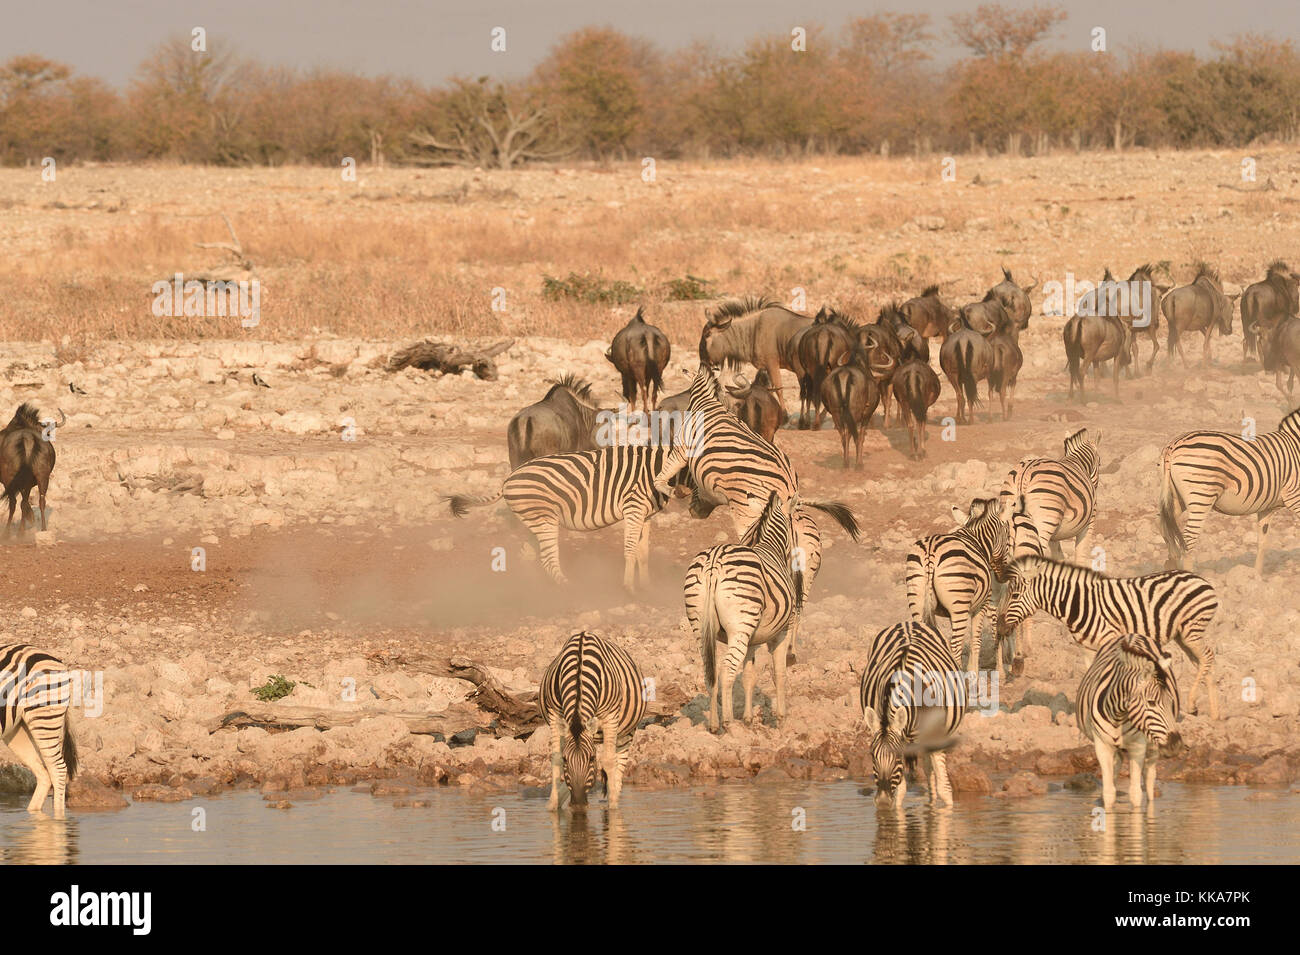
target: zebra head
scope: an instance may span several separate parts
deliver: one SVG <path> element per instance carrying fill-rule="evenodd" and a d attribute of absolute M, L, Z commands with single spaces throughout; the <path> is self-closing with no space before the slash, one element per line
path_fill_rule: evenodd
<path fill-rule="evenodd" d="M 575 713 L 561 746 L 561 754 L 563 762 L 563 781 L 570 790 L 572 806 L 587 806 L 587 792 L 595 786 L 597 765 L 594 737 L 597 729 L 594 718 L 584 724 L 579 716 Z"/>
<path fill-rule="evenodd" d="M 1032 585 L 1046 563 L 1041 557 L 1027 556 L 1015 560 L 1007 566 L 1006 586 L 997 610 L 996 623 L 996 639 L 1000 642 L 1010 636 L 1019 624 L 1033 615 L 1040 605 L 1037 589 Z"/>
<path fill-rule="evenodd" d="M 887 697 L 879 710 L 870 707 L 863 712 L 867 729 L 872 735 L 869 748 L 877 787 L 875 802 L 879 808 L 901 808 L 906 795 L 906 776 L 903 756 L 904 740 L 899 728 L 903 725 L 902 707 L 893 706 Z"/>
<path fill-rule="evenodd" d="M 1064 444 L 1065 458 L 1076 462 L 1088 475 L 1095 489 L 1099 476 L 1100 454 L 1099 455 L 1100 431 L 1090 437 L 1086 427 L 1066 437 Z"/>
<path fill-rule="evenodd" d="M 1174 727 L 1181 714 L 1181 701 L 1172 669 L 1172 657 L 1150 637 L 1138 634 L 1128 634 L 1122 639 L 1120 659 L 1122 666 L 1138 675 L 1139 679 L 1127 703 L 1126 714 L 1128 721 L 1146 737 L 1150 744 L 1160 748 L 1164 756 L 1177 756 L 1185 749 L 1181 736 Z"/>

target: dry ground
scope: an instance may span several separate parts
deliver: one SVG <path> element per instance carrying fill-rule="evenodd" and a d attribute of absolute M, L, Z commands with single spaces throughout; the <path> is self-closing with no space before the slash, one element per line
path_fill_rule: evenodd
<path fill-rule="evenodd" d="M 1180 282 L 1198 257 L 1219 264 L 1227 281 L 1247 285 L 1273 256 L 1297 259 L 1298 159 L 1267 151 L 1256 158 L 1273 191 L 1237 192 L 1240 157 L 1224 153 L 1057 156 L 1040 160 L 958 159 L 959 182 L 940 183 L 937 161 L 828 160 L 819 164 L 659 164 L 657 183 L 641 183 L 638 165 L 518 172 L 367 170 L 351 185 L 325 170 L 70 169 L 46 186 L 29 170 L 0 170 L 1 337 L 8 340 L 0 408 L 30 399 L 70 415 L 58 434 L 50 536 L 8 543 L 0 599 L 9 612 L 0 639 L 41 643 L 75 666 L 105 672 L 104 715 L 76 720 L 89 773 L 127 788 L 168 782 L 176 793 L 249 778 L 279 787 L 366 774 L 532 781 L 544 774 L 545 733 L 454 748 L 408 731 L 394 713 L 445 713 L 470 686 L 390 663 L 462 654 L 492 665 L 510 688 L 529 689 L 568 632 L 594 626 L 628 642 L 666 699 L 692 699 L 701 689 L 698 655 L 681 613 L 680 577 L 692 554 L 731 532 L 725 517 L 695 523 L 675 504 L 653 526 L 654 585 L 635 600 L 622 594 L 618 530 L 567 538 L 562 545 L 571 588 L 549 586 L 516 523 L 490 508 L 457 522 L 445 514 L 444 494 L 493 491 L 506 471 L 504 423 L 563 370 L 589 377 L 608 406 L 617 386 L 602 350 L 635 307 L 550 302 L 541 295 L 542 276 L 591 271 L 649 288 L 650 315 L 674 340 L 669 390 L 687 383 L 704 302 L 664 303 L 653 288 L 685 273 L 713 279 L 719 292 L 787 295 L 801 285 L 813 310 L 825 301 L 867 313 L 934 280 L 959 304 L 980 295 L 1006 263 L 1022 281 L 1129 272 L 1140 261 L 1165 261 Z M 772 765 L 792 774 L 862 773 L 855 690 L 868 634 L 904 616 L 903 554 L 916 535 L 948 527 L 949 507 L 993 491 L 1021 455 L 1058 453 L 1064 434 L 1083 425 L 1102 433 L 1103 476 L 1096 538 L 1112 573 L 1152 571 L 1165 559 L 1155 521 L 1158 449 L 1190 427 L 1270 429 L 1292 404 L 1240 354 L 1240 334 L 1216 343 L 1213 368 L 1160 364 L 1154 375 L 1068 403 L 1058 318 L 1035 317 L 1023 344 L 1027 357 L 1012 422 L 984 408 L 947 443 L 933 430 L 928 461 L 907 459 L 905 431 L 870 432 L 864 471 L 843 470 L 835 433 L 780 432 L 810 495 L 847 501 L 864 524 L 860 544 L 833 530 L 791 679 L 788 726 L 737 728 L 720 740 L 686 719 L 641 734 L 636 753 L 638 784 L 751 773 Z M 1181 778 L 1289 783 L 1296 771 L 1298 608 L 1292 597 L 1300 528 L 1278 519 L 1265 581 L 1253 577 L 1253 521 L 1213 517 L 1201 559 L 1224 604 L 1214 627 L 1225 720 L 1188 717 L 1192 754 L 1168 770 Z M 148 312 L 151 281 L 218 261 L 192 243 L 225 239 L 218 209 L 229 213 L 265 287 L 261 326 L 246 332 L 204 319 L 173 328 Z M 1092 765 L 1069 715 L 1034 704 L 989 720 L 970 716 L 957 761 L 976 793 L 1012 769 L 1060 776 Z M 417 334 L 517 335 L 496 382 L 379 371 L 371 362 Z M 325 731 L 212 730 L 223 714 L 254 704 L 249 690 L 278 673 L 300 683 L 285 704 L 367 713 L 367 723 Z M 1043 619 L 1025 677 L 1001 688 L 1003 703 L 1073 695 L 1088 660 L 1059 627 Z M 492 287 L 507 289 L 506 312 L 489 308 Z M 946 382 L 936 418 L 956 410 Z M 506 548 L 506 572 L 492 570 L 493 548 Z M 204 547 L 205 570 L 191 570 L 193 547 Z"/>

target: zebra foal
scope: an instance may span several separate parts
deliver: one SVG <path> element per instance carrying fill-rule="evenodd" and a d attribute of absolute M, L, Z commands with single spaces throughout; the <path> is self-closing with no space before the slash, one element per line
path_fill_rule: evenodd
<path fill-rule="evenodd" d="M 1170 571 L 1130 578 L 1111 577 L 1093 570 L 1041 557 L 1026 557 L 1011 563 L 1008 585 L 997 615 L 998 640 L 1005 639 L 1012 629 L 1041 609 L 1064 623 L 1077 643 L 1094 651 L 1107 640 L 1130 633 L 1144 634 L 1162 648 L 1172 641 L 1178 644 L 1199 669 L 1188 699 L 1191 709 L 1201 682 L 1206 682 L 1211 719 L 1219 719 L 1217 692 L 1211 673 L 1216 656 L 1204 634 L 1220 604 L 1213 585 L 1204 578 L 1186 571 Z"/>
<path fill-rule="evenodd" d="M 1284 417 L 1276 430 L 1248 439 L 1233 433 L 1217 431 L 1192 431 L 1167 444 L 1161 458 L 1160 526 L 1169 552 L 1168 567 L 1192 570 L 1191 554 L 1210 510 L 1234 516 L 1255 515 L 1259 534 L 1255 570 L 1261 576 L 1271 515 L 1283 506 L 1300 517 L 1300 408 Z M 1185 515 L 1185 523 L 1180 529 L 1179 522 Z"/>
<path fill-rule="evenodd" d="M 35 790 L 27 808 L 28 813 L 40 813 L 52 787 L 54 818 L 64 819 L 67 783 L 77 771 L 77 751 L 67 716 L 73 697 L 73 674 L 55 657 L 29 645 L 13 644 L 0 647 L 0 738 L 33 774 L 36 780 Z"/>
<path fill-rule="evenodd" d="M 1181 737 L 1173 728 L 1180 715 L 1180 700 L 1169 654 L 1149 637 L 1132 633 L 1114 637 L 1103 644 L 1084 676 L 1077 695 L 1078 723 L 1083 734 L 1093 742 L 1101 770 L 1104 808 L 1112 808 L 1116 798 L 1115 779 L 1118 774 L 1122 750 L 1127 752 L 1130 762 L 1130 802 L 1136 809 L 1142 806 L 1142 790 L 1145 785 L 1148 802 L 1154 802 L 1157 758 L 1161 755 L 1177 756 L 1183 749 Z"/>
<path fill-rule="evenodd" d="M 689 567 L 684 582 L 684 599 L 687 618 L 699 639 L 705 679 L 710 698 L 708 724 L 711 731 L 724 730 L 733 716 L 733 683 L 743 664 L 744 720 L 751 721 L 753 713 L 753 694 L 756 678 L 755 650 L 765 644 L 772 654 L 776 692 L 774 713 L 778 721 L 785 719 L 785 673 L 790 634 L 802 604 L 804 570 L 793 567 L 794 530 L 776 491 L 771 491 L 758 521 L 740 543 L 718 545 L 698 554 Z M 717 652 L 719 642 L 726 644 L 723 654 Z M 721 700 L 721 718 L 719 723 L 719 696 Z"/>
<path fill-rule="evenodd" d="M 901 809 L 906 793 L 906 769 L 914 769 L 918 757 L 924 755 L 929 761 L 930 802 L 952 806 L 952 790 L 946 769 L 945 750 L 952 746 L 966 707 L 966 681 L 947 642 L 935 628 L 908 620 L 879 631 L 872 641 L 860 688 L 860 701 L 867 730 L 871 733 L 870 752 L 877 783 L 876 805 Z"/>
<path fill-rule="evenodd" d="M 573 807 L 586 806 L 588 791 L 595 786 L 598 771 L 604 774 L 610 808 L 617 808 L 632 737 L 645 712 L 643 680 L 639 669 L 628 653 L 612 641 L 585 631 L 570 636 L 545 672 L 539 688 L 539 708 L 551 731 L 552 788 L 547 809 L 558 809 L 560 780 L 569 788 Z"/>

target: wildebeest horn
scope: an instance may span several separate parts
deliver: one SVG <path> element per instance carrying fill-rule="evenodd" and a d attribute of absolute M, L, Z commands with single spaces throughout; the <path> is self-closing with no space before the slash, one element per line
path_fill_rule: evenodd
<path fill-rule="evenodd" d="M 1039 277 L 1035 275 L 1033 281 L 1030 285 L 1022 287 L 1022 291 L 1028 293 L 1032 291 L 1039 283 Z"/>

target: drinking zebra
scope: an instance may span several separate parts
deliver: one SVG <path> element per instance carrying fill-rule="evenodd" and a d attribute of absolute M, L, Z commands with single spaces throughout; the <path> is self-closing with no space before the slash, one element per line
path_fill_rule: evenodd
<path fill-rule="evenodd" d="M 588 791 L 595 787 L 597 771 L 603 772 L 610 808 L 617 808 L 632 737 L 646 709 L 641 672 L 628 653 L 612 641 L 585 630 L 570 636 L 545 672 L 539 688 L 538 706 L 551 731 L 552 789 L 547 809 L 554 810 L 558 807 L 560 778 L 570 790 L 572 806 L 586 806 Z"/>
<path fill-rule="evenodd" d="M 1040 609 L 1062 621 L 1078 644 L 1095 651 L 1107 639 L 1130 633 L 1146 635 L 1163 649 L 1170 641 L 1175 641 L 1199 668 L 1188 701 L 1193 713 L 1196 693 L 1203 680 L 1207 686 L 1211 719 L 1218 719 L 1217 689 L 1210 673 L 1216 656 L 1205 636 L 1205 631 L 1220 605 L 1214 587 L 1204 578 L 1186 571 L 1169 571 L 1129 578 L 1113 578 L 1099 572 L 1042 557 L 1026 557 L 1011 563 L 1007 590 L 997 616 L 998 639 L 1004 639 L 1011 629 Z"/>
<path fill-rule="evenodd" d="M 1010 553 L 1009 563 L 1027 556 L 1044 556 L 1040 535 L 1031 518 L 1018 508 L 1011 516 L 1009 532 Z M 1011 632 L 1003 646 L 1003 659 L 1005 664 L 1007 655 L 1011 656 L 1011 667 L 1010 676 L 1018 676 L 1023 673 L 1030 642 L 1031 619 L 1025 619 Z M 1006 585 L 1005 581 L 995 581 L 993 601 L 995 607 L 1000 605 Z"/>
<path fill-rule="evenodd" d="M 1008 529 L 998 512 L 996 499 L 974 499 L 967 515 L 954 506 L 952 515 L 964 525 L 950 533 L 930 535 L 916 541 L 907 554 L 905 572 L 909 609 L 914 622 L 936 627 L 936 616 L 947 616 L 951 625 L 951 651 L 954 658 L 961 660 L 964 644 L 970 643 L 969 672 L 978 671 L 984 615 L 994 579 L 1004 577 L 1008 548 Z"/>
<path fill-rule="evenodd" d="M 918 754 L 929 758 L 930 802 L 952 806 L 952 790 L 946 769 L 945 750 L 953 744 L 966 707 L 966 683 L 947 642 L 937 630 L 925 624 L 910 621 L 896 624 L 878 632 L 872 641 L 860 688 L 860 701 L 867 729 L 871 733 L 870 752 L 877 783 L 877 806 L 901 808 L 906 794 L 905 761 L 909 770 L 914 769 Z"/>
<path fill-rule="evenodd" d="M 739 544 L 720 544 L 698 554 L 689 567 L 684 582 L 684 600 L 688 620 L 699 638 L 706 685 L 709 693 L 709 729 L 719 730 L 719 694 L 721 698 L 721 727 L 725 729 L 733 714 L 732 692 L 736 675 L 744 664 L 744 720 L 751 720 L 753 713 L 753 692 L 756 681 L 755 652 L 758 646 L 768 645 L 772 656 L 776 688 L 775 715 L 778 721 L 785 718 L 785 672 L 790 627 L 802 605 L 803 571 L 793 566 L 794 532 L 776 490 L 770 492 L 760 518 Z M 717 643 L 726 643 L 725 653 L 717 654 Z"/>
<path fill-rule="evenodd" d="M 26 810 L 30 813 L 40 813 L 52 787 L 54 818 L 64 819 L 67 782 L 76 774 L 77 752 L 67 717 L 69 707 L 73 700 L 73 675 L 58 659 L 30 645 L 12 644 L 0 647 L 0 738 L 35 776 L 36 787 Z"/>
<path fill-rule="evenodd" d="M 656 490 L 655 479 L 670 451 L 656 446 L 618 445 L 591 450 L 536 457 L 512 471 L 496 495 L 474 498 L 458 495 L 448 498 L 452 515 L 463 517 L 470 508 L 488 505 L 504 497 L 513 512 L 536 537 L 543 567 L 555 582 L 568 582 L 560 567 L 558 542 L 559 528 L 588 531 L 624 522 L 624 587 L 635 590 L 638 569 L 642 587 L 649 583 L 649 519 L 666 505 L 670 492 Z M 689 478 L 681 471 L 668 477 L 668 485 L 684 496 Z"/>
<path fill-rule="evenodd" d="M 1255 515 L 1259 534 L 1255 570 L 1261 576 L 1271 515 L 1282 506 L 1300 517 L 1300 408 L 1284 417 L 1276 430 L 1248 438 L 1224 431 L 1192 431 L 1167 444 L 1161 458 L 1162 477 L 1159 510 L 1161 530 L 1169 551 L 1168 567 L 1189 570 L 1194 566 L 1191 555 L 1210 510 L 1231 515 Z M 1185 514 L 1186 521 L 1180 530 L 1179 521 Z"/>
<path fill-rule="evenodd" d="M 1148 800 L 1154 802 L 1157 758 L 1162 754 L 1174 756 L 1182 750 L 1182 739 L 1173 727 L 1180 714 L 1180 702 L 1170 656 L 1150 637 L 1132 633 L 1114 637 L 1102 645 L 1084 676 L 1077 695 L 1078 724 L 1084 735 L 1093 742 L 1101 769 L 1104 808 L 1112 808 L 1116 797 L 1115 782 L 1123 749 L 1130 759 L 1130 801 L 1135 808 L 1141 807 L 1144 781 Z"/>
<path fill-rule="evenodd" d="M 1016 510 L 1026 513 L 1038 531 L 1043 549 L 1059 560 L 1063 557 L 1059 541 L 1072 537 L 1075 541 L 1074 558 L 1076 563 L 1088 561 L 1087 541 L 1092 527 L 1099 474 L 1099 434 L 1090 438 L 1086 428 L 1065 438 L 1063 459 L 1023 458 L 1005 479 L 1000 495 L 1004 517 L 1009 521 Z"/>

